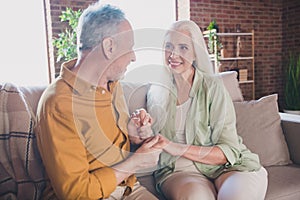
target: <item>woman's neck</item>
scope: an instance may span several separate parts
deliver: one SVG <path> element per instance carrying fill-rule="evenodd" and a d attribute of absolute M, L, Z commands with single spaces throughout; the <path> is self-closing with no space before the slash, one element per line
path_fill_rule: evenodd
<path fill-rule="evenodd" d="M 175 74 L 174 77 L 177 89 L 177 104 L 179 105 L 183 103 L 187 100 L 188 100 L 190 91 L 191 89 L 194 78 L 195 71 L 194 66 L 186 71 L 180 74 Z"/>

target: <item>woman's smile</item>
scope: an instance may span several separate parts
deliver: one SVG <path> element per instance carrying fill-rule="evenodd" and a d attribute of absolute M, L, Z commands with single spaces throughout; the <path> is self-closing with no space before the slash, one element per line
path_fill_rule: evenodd
<path fill-rule="evenodd" d="M 183 64 L 183 62 L 170 60 L 167 62 L 169 62 L 169 66 L 172 68 L 177 68 Z"/>

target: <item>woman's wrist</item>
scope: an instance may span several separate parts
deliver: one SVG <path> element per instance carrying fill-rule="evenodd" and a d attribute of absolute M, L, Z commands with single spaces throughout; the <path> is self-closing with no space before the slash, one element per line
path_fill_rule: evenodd
<path fill-rule="evenodd" d="M 170 154 L 174 156 L 183 156 L 183 155 L 188 149 L 188 145 L 184 144 L 177 143 L 171 142 L 170 142 L 168 146 L 169 146 L 167 152 L 168 150 Z"/>

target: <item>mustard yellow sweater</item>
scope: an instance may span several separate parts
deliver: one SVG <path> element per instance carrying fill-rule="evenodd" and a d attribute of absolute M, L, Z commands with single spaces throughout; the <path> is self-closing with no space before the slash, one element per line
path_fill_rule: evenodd
<path fill-rule="evenodd" d="M 130 146 L 127 133 L 127 127 L 128 115 L 126 106 L 120 85 L 116 82 L 110 84 L 110 91 L 94 86 L 79 78 L 67 68 L 74 67 L 76 60 L 64 63 L 60 76 L 48 87 L 42 96 L 38 107 L 36 131 L 37 135 L 38 146 L 49 180 L 48 184 L 44 192 L 45 200 L 52 197 L 62 199 L 92 199 L 107 198 L 116 188 L 116 178 L 113 170 L 111 166 L 123 160 L 127 157 Z M 132 187 L 136 180 L 135 176 L 131 176 L 122 184 Z M 116 101 L 116 106 L 113 106 L 112 101 Z"/>

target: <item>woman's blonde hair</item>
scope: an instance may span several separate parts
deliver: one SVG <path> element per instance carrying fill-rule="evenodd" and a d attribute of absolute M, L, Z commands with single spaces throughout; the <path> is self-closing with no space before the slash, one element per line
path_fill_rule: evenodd
<path fill-rule="evenodd" d="M 177 21 L 173 23 L 167 32 L 166 35 L 167 36 L 169 32 L 174 31 L 183 31 L 188 32 L 190 37 L 191 37 L 195 54 L 195 61 L 193 62 L 193 66 L 204 73 L 211 74 L 213 74 L 213 66 L 211 61 L 209 55 L 205 41 L 202 33 L 198 25 L 194 22 L 190 20 L 180 20 L 182 21 Z"/>

